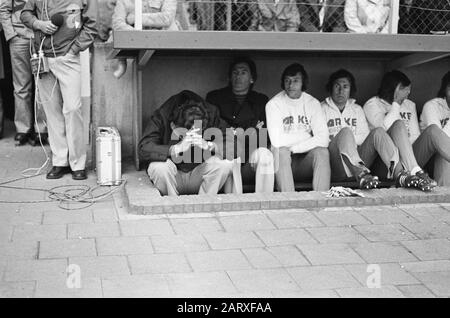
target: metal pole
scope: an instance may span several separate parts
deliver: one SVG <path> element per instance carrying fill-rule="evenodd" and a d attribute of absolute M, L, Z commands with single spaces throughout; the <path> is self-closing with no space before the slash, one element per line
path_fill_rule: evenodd
<path fill-rule="evenodd" d="M 398 34 L 399 14 L 400 0 L 391 0 L 391 11 L 389 21 L 389 33 L 392 34 Z"/>
<path fill-rule="evenodd" d="M 231 25 L 232 8 L 232 4 L 231 0 L 227 0 L 227 13 L 226 19 L 227 27 L 227 31 L 231 31 L 232 28 Z"/>
<path fill-rule="evenodd" d="M 135 29 L 137 30 L 141 30 L 143 29 L 142 22 L 142 0 L 135 0 Z"/>

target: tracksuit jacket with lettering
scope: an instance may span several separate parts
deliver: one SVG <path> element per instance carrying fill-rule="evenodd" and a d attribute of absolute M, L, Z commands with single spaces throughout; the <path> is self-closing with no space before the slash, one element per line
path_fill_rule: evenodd
<path fill-rule="evenodd" d="M 329 135 L 325 117 L 319 101 L 304 91 L 299 99 L 291 99 L 284 90 L 273 97 L 266 105 L 266 114 L 268 131 L 271 142 L 274 147 L 288 147 L 294 153 L 305 153 L 317 147 L 328 147 L 329 139 Z"/>
<path fill-rule="evenodd" d="M 381 127 L 387 131 L 396 120 L 403 120 L 407 128 L 410 142 L 414 143 L 420 134 L 418 118 L 415 103 L 410 100 L 405 99 L 401 105 L 395 102 L 391 104 L 384 100 L 376 96 L 366 102 L 363 108 L 369 124 L 370 129 Z"/>
<path fill-rule="evenodd" d="M 349 127 L 353 132 L 358 146 L 362 144 L 370 133 L 368 123 L 363 110 L 361 106 L 355 103 L 355 99 L 349 99 L 342 113 L 334 102 L 330 96 L 321 103 L 326 119 L 330 137 L 330 139 L 338 134 L 342 128 Z"/>
<path fill-rule="evenodd" d="M 436 124 L 438 127 L 442 128 L 445 133 L 450 137 L 450 108 L 445 98 L 435 98 L 425 103 L 420 119 L 420 126 L 422 131 L 432 124 Z"/>
<path fill-rule="evenodd" d="M 93 42 L 98 33 L 96 24 L 97 10 L 97 1 L 87 0 L 30 0 L 26 3 L 21 15 L 21 20 L 27 27 L 35 31 L 35 45 L 39 47 L 43 38 L 43 49 L 45 56 L 51 57 L 64 55 L 72 48 L 76 54 L 87 49 Z M 40 31 L 33 28 L 33 24 L 37 20 L 49 21 L 55 14 L 59 14 L 63 16 L 64 20 L 63 24 L 53 36 L 54 37 L 46 36 Z"/>

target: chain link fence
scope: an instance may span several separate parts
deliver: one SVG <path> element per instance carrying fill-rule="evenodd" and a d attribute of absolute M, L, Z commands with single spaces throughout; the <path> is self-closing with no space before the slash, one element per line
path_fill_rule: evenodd
<path fill-rule="evenodd" d="M 316 32 L 348 32 L 344 17 L 345 0 L 335 0 L 327 1 L 324 7 L 319 0 L 311 1 L 285 0 L 274 6 L 274 0 L 181 0 L 185 3 L 184 7 L 189 18 L 190 30 L 239 31 L 283 31 Z M 400 0 L 398 27 L 398 33 L 415 34 L 446 33 L 450 32 L 450 0 Z M 270 11 L 277 12 L 282 25 L 284 20 L 291 24 L 287 27 L 277 27 L 276 23 L 270 23 L 266 17 Z"/>
<path fill-rule="evenodd" d="M 400 10 L 399 33 L 412 34 L 446 34 L 450 32 L 450 0 L 403 0 L 400 4 Z"/>

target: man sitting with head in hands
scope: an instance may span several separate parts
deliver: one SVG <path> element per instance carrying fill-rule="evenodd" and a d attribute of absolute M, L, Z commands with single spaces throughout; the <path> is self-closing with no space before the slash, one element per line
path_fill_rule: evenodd
<path fill-rule="evenodd" d="M 171 97 L 159 108 L 153 113 L 139 144 L 139 153 L 141 160 L 149 164 L 147 172 L 151 180 L 159 191 L 164 195 L 175 196 L 181 194 L 217 194 L 225 184 L 232 171 L 232 161 L 222 159 L 222 155 L 225 151 L 221 137 L 227 125 L 220 118 L 217 108 L 203 101 L 201 97 L 190 91 L 184 91 Z"/>

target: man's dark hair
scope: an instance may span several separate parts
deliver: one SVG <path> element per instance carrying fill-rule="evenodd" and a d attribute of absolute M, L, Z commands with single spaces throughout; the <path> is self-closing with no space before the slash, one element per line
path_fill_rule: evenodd
<path fill-rule="evenodd" d="M 399 84 L 404 87 L 411 85 L 410 79 L 402 72 L 397 70 L 392 71 L 388 72 L 383 76 L 378 92 L 378 97 L 383 99 L 392 104 L 394 98 L 394 94 L 396 89 Z"/>
<path fill-rule="evenodd" d="M 446 98 L 446 90 L 447 88 L 450 84 L 450 71 L 443 76 L 443 77 L 441 81 L 441 86 L 438 93 L 438 97 L 442 98 Z"/>
<path fill-rule="evenodd" d="M 203 127 L 197 127 L 200 128 L 205 129 L 208 123 L 209 118 L 208 113 L 204 106 L 201 102 L 191 101 L 193 100 L 189 100 L 184 103 L 177 108 L 174 118 L 174 122 L 177 127 L 183 127 L 189 129 L 191 129 L 193 125 L 195 120 L 201 120 Z"/>
<path fill-rule="evenodd" d="M 351 87 L 350 92 L 350 96 L 353 97 L 356 92 L 356 84 L 355 79 L 352 73 L 344 69 L 341 69 L 331 74 L 326 85 L 326 90 L 330 93 L 331 93 L 335 82 L 339 79 L 344 78 L 348 79 L 350 83 Z"/>
<path fill-rule="evenodd" d="M 302 91 L 306 91 L 309 83 L 309 79 L 308 75 L 306 71 L 302 65 L 298 63 L 294 63 L 285 68 L 285 69 L 282 74 L 281 79 L 281 87 L 284 91 L 285 88 L 284 83 L 285 78 L 288 76 L 295 76 L 298 74 L 300 74 L 302 78 Z"/>
<path fill-rule="evenodd" d="M 232 62 L 229 67 L 228 74 L 229 78 L 231 79 L 232 72 L 234 67 L 238 64 L 244 63 L 248 65 L 250 70 L 251 76 L 253 81 L 255 81 L 257 80 L 257 76 L 256 65 L 253 60 L 248 57 L 244 56 L 238 56 L 240 57 L 236 57 Z"/>

